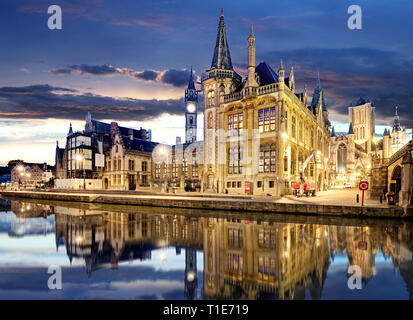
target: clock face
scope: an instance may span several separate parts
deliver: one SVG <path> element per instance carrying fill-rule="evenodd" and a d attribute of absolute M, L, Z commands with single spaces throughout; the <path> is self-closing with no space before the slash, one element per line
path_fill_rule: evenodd
<path fill-rule="evenodd" d="M 196 107 L 194 103 L 189 103 L 187 106 L 187 112 L 192 113 L 194 113 L 196 111 Z"/>

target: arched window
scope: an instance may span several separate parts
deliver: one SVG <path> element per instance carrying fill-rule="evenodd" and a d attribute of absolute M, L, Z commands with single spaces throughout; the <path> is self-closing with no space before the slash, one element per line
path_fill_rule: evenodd
<path fill-rule="evenodd" d="M 339 173 L 345 173 L 346 171 L 346 170 L 347 150 L 346 145 L 342 143 L 342 144 L 339 145 L 337 152 L 337 169 Z"/>

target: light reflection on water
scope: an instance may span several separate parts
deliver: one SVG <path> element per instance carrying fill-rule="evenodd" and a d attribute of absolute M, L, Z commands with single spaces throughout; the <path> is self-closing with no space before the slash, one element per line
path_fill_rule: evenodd
<path fill-rule="evenodd" d="M 103 206 L 50 202 L 41 203 L 13 201 L 9 204 L 3 201 L 0 216 L 0 299 L 265 299 L 406 299 L 413 297 L 412 224 L 397 221 L 371 220 L 347 220 L 279 215 L 253 215 L 230 213 L 119 206 Z M 47 268 L 51 265 L 60 265 L 63 271 L 63 290 L 49 290 L 47 286 Z M 347 270 L 350 265 L 359 265 L 362 272 L 362 290 L 350 290 L 347 285 L 348 277 Z"/>

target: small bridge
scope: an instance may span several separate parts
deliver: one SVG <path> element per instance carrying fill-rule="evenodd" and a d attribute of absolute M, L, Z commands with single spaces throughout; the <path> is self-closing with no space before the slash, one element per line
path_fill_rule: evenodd
<path fill-rule="evenodd" d="M 390 157 L 388 164 L 388 191 L 394 191 L 399 200 L 399 205 L 404 208 L 406 215 L 413 215 L 413 196 L 412 198 L 413 190 L 413 158 L 412 154 L 413 150 L 413 144 L 411 139 L 407 144 Z"/>

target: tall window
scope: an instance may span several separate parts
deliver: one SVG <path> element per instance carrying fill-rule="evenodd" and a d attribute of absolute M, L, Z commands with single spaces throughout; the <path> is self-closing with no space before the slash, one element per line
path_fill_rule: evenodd
<path fill-rule="evenodd" d="M 292 130 L 291 134 L 293 138 L 296 138 L 296 119 L 293 115 L 292 117 L 291 132 Z"/>
<path fill-rule="evenodd" d="M 238 136 L 241 134 L 243 126 L 243 114 L 241 113 L 237 114 L 229 115 L 228 118 L 228 135 L 231 136 Z"/>
<path fill-rule="evenodd" d="M 276 270 L 276 260 L 273 258 L 263 256 L 259 256 L 258 261 L 258 279 L 262 281 L 269 282 L 273 282 L 275 278 Z"/>
<path fill-rule="evenodd" d="M 233 147 L 229 149 L 229 160 L 228 173 L 231 174 L 238 174 L 242 173 L 242 149 L 239 147 Z"/>
<path fill-rule="evenodd" d="M 258 233 L 258 244 L 260 248 L 275 248 L 276 246 L 276 234 L 275 230 L 269 229 L 271 230 L 264 229 L 260 229 Z"/>
<path fill-rule="evenodd" d="M 259 172 L 262 173 L 271 172 L 275 172 L 276 153 L 275 148 L 275 144 L 267 144 L 265 145 L 261 145 L 260 148 L 259 168 Z"/>
<path fill-rule="evenodd" d="M 135 161 L 133 160 L 129 160 L 129 170 L 134 171 L 135 169 Z"/>
<path fill-rule="evenodd" d="M 192 177 L 194 178 L 198 178 L 198 165 L 196 161 L 196 153 L 193 153 L 192 162 Z"/>
<path fill-rule="evenodd" d="M 241 248 L 243 245 L 243 230 L 241 229 L 234 229 L 230 228 L 229 230 L 228 228 L 228 246 L 231 248 Z"/>
<path fill-rule="evenodd" d="M 296 164 L 296 153 L 295 149 L 292 149 L 291 152 L 291 174 L 295 174 Z"/>
<path fill-rule="evenodd" d="M 311 143 L 310 145 L 313 149 L 314 147 L 314 133 L 312 129 L 311 132 L 311 136 L 310 134 Z"/>
<path fill-rule="evenodd" d="M 148 170 L 147 161 L 142 161 L 142 171 L 145 172 Z"/>
<path fill-rule="evenodd" d="M 183 158 L 183 164 L 182 168 L 183 172 L 185 178 L 187 178 L 188 174 L 188 166 L 187 159 L 185 158 Z"/>
<path fill-rule="evenodd" d="M 210 91 L 209 93 L 208 91 L 207 98 L 207 104 L 208 106 L 212 106 L 215 105 L 215 93 L 214 91 Z"/>
<path fill-rule="evenodd" d="M 275 129 L 275 107 L 270 107 L 272 108 L 267 108 L 259 110 L 258 113 L 258 121 L 259 131 L 262 132 L 274 131 Z"/>
<path fill-rule="evenodd" d="M 161 165 L 159 164 L 155 164 L 155 179 L 160 179 L 160 175 Z"/>
<path fill-rule="evenodd" d="M 243 267 L 243 259 L 242 255 L 236 254 L 228 254 L 228 272 L 229 274 L 241 276 L 242 275 Z"/>
<path fill-rule="evenodd" d="M 212 112 L 209 112 L 208 115 L 208 120 L 207 125 L 208 129 L 212 129 L 213 127 L 213 116 Z"/>
<path fill-rule="evenodd" d="M 172 176 L 173 178 L 177 178 L 178 174 L 178 166 L 176 160 L 176 158 L 173 158 L 172 163 Z"/>

